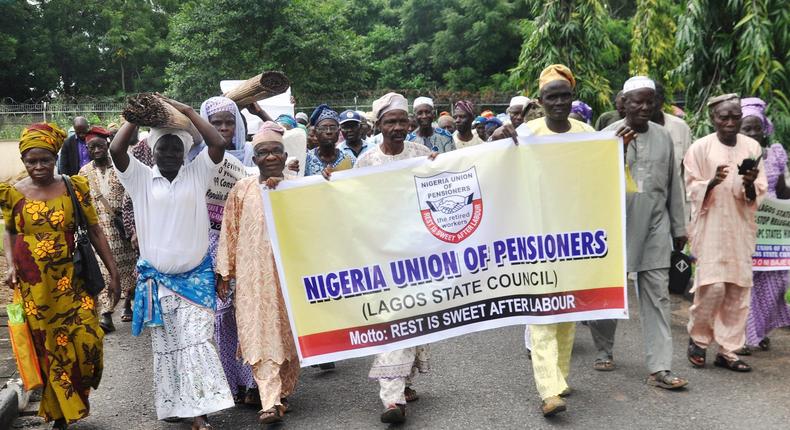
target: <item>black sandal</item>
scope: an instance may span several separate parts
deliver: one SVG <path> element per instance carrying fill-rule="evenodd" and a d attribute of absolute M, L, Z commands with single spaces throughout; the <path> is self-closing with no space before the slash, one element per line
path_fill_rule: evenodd
<path fill-rule="evenodd" d="M 381 415 L 380 419 L 382 423 L 389 424 L 399 424 L 404 422 L 406 418 L 406 409 L 405 405 L 398 405 L 389 406 Z"/>
<path fill-rule="evenodd" d="M 759 348 L 764 351 L 768 351 L 770 348 L 770 339 L 767 337 L 763 339 L 758 343 Z"/>
<path fill-rule="evenodd" d="M 753 351 L 748 345 L 744 345 L 744 346 L 733 352 L 736 354 L 740 356 L 751 356 Z"/>
<path fill-rule="evenodd" d="M 248 388 L 244 396 L 243 403 L 247 405 L 257 406 L 260 407 L 261 403 L 259 392 L 257 388 Z"/>
<path fill-rule="evenodd" d="M 404 391 L 405 400 L 408 402 L 411 402 L 415 401 L 419 399 L 419 395 L 418 394 L 415 390 L 410 387 L 406 387 Z"/>
<path fill-rule="evenodd" d="M 739 359 L 733 361 L 727 360 L 722 354 L 717 354 L 714 364 L 715 366 L 725 368 L 737 372 L 749 372 L 753 369 L 748 364 Z"/>
<path fill-rule="evenodd" d="M 706 349 L 702 348 L 695 344 L 693 340 L 690 337 L 687 352 L 687 357 L 690 362 L 693 366 L 697 368 L 701 368 L 705 366 L 706 360 Z"/>

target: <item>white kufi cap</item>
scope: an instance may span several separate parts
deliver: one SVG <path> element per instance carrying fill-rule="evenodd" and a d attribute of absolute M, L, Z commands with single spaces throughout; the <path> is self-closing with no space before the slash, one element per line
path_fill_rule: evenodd
<path fill-rule="evenodd" d="M 624 83 L 623 90 L 623 94 L 640 89 L 647 88 L 654 90 L 656 89 L 655 82 L 651 79 L 645 76 L 635 76 L 630 78 Z"/>

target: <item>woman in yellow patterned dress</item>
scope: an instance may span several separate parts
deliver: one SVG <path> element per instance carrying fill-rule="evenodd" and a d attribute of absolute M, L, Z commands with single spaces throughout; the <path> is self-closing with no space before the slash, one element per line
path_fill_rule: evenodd
<path fill-rule="evenodd" d="M 19 145 L 21 157 L 29 176 L 14 185 L 0 184 L 0 205 L 5 223 L 4 242 L 8 269 L 6 284 L 20 290 L 27 322 L 30 327 L 44 382 L 39 414 L 48 421 L 55 420 L 55 428 L 61 429 L 89 414 L 89 391 L 98 387 L 103 368 L 102 338 L 104 334 L 99 325 L 95 299 L 84 290 L 80 279 L 73 277 L 72 255 L 74 248 L 74 209 L 62 178 L 54 175 L 55 164 L 65 133 L 54 124 L 32 124 L 22 132 Z M 92 244 L 112 275 L 108 287 L 116 303 L 120 295 L 119 278 L 106 238 L 98 225 L 96 212 L 90 200 L 89 187 L 85 178 L 73 175 L 72 182 L 88 223 L 89 236 Z"/>

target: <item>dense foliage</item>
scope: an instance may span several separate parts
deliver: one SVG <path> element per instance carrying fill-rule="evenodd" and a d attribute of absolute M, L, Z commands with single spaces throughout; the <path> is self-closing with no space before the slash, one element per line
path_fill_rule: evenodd
<path fill-rule="evenodd" d="M 631 73 L 647 74 L 663 82 L 682 102 L 684 98 L 700 132 L 704 131 L 704 100 L 713 93 L 733 91 L 766 99 L 784 140 L 790 141 L 790 80 L 786 69 L 790 59 L 790 9 L 783 0 L 341 0 L 11 0 L 0 2 L 0 97 L 21 101 L 30 99 L 121 98 L 128 93 L 165 90 L 182 99 L 197 101 L 218 93 L 220 79 L 244 79 L 264 69 L 283 69 L 294 82 L 294 92 L 302 106 L 322 100 L 366 98 L 389 88 L 453 99 L 460 96 L 489 101 L 494 93 L 500 102 L 516 92 L 535 96 L 538 73 L 545 65 L 559 61 L 570 66 L 579 78 L 578 96 L 592 105 L 597 115 L 611 108 L 611 98 Z"/>
<path fill-rule="evenodd" d="M 790 11 L 786 0 L 730 0 L 714 2 L 710 0 L 689 0 L 686 12 L 680 18 L 677 37 L 677 48 L 684 59 L 674 73 L 685 82 L 685 96 L 697 134 L 708 130 L 705 102 L 709 96 L 727 92 L 735 92 L 745 96 L 758 96 L 769 102 L 769 114 L 777 125 L 777 136 L 780 142 L 786 143 L 790 138 L 790 77 L 787 69 L 790 64 Z"/>

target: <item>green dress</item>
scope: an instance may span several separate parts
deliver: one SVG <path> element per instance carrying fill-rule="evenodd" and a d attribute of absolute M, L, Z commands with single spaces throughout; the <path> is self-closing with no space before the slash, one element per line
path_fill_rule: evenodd
<path fill-rule="evenodd" d="M 13 231 L 17 234 L 13 249 L 13 260 L 20 286 L 26 320 L 30 327 L 44 382 L 39 414 L 48 421 L 64 418 L 70 423 L 89 415 L 89 389 L 98 387 L 103 369 L 102 339 L 105 333 L 99 328 L 95 299 L 82 288 L 82 281 L 73 277 L 72 257 L 74 246 L 73 234 L 74 228 L 73 205 L 67 194 L 45 201 L 28 199 L 15 188 L 7 184 L 0 184 L 0 205 L 7 230 Z M 82 176 L 71 176 L 73 185 L 89 224 L 94 226 L 98 221 L 96 211 L 91 203 L 88 182 Z"/>

